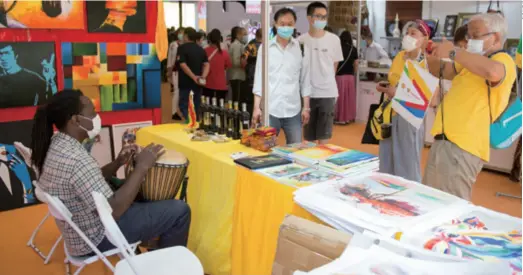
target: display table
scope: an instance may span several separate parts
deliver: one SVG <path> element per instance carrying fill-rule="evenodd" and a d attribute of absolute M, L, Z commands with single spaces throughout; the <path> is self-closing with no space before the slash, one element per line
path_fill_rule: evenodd
<path fill-rule="evenodd" d="M 236 166 L 230 157 L 231 153 L 242 151 L 252 155 L 261 155 L 262 153 L 241 145 L 237 141 L 220 144 L 212 142 L 191 142 L 188 135 L 183 130 L 184 125 L 174 124 L 166 124 L 140 129 L 137 134 L 137 143 L 142 146 L 152 143 L 161 144 L 167 149 L 173 149 L 184 154 L 190 162 L 188 172 L 189 179 L 187 196 L 192 215 L 191 225 L 188 244 L 188 248 L 195 253 L 201 262 L 206 273 L 214 275 L 231 274 L 231 252 L 233 211 L 236 180 Z M 279 224 L 274 227 L 277 230 Z"/>
<path fill-rule="evenodd" d="M 280 225 L 286 215 L 290 214 L 311 220 L 319 222 L 315 217 L 293 202 L 293 192 L 297 189 L 293 187 L 281 184 L 272 179 L 242 167 L 237 167 L 237 177 L 234 212 L 233 227 L 232 266 L 232 274 L 254 274 L 267 275 L 271 274 L 272 266 L 275 256 Z"/>

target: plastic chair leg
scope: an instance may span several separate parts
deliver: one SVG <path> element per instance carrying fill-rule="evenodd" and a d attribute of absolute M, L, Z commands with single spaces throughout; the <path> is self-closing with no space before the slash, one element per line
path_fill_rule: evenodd
<path fill-rule="evenodd" d="M 50 214 L 48 211 L 46 215 L 35 229 L 32 234 L 27 244 L 27 246 L 31 247 L 44 261 L 44 264 L 48 264 L 53 253 L 62 237 L 60 234 L 60 236 L 53 246 L 49 253 L 46 256 L 34 243 L 34 238 L 35 240 L 37 234 L 42 226 L 48 218 Z"/>
<path fill-rule="evenodd" d="M 62 239 L 63 237 L 61 234 L 53 246 L 45 259 L 44 264 L 48 264 L 50 260 L 50 259 L 54 252 L 56 248 Z"/>

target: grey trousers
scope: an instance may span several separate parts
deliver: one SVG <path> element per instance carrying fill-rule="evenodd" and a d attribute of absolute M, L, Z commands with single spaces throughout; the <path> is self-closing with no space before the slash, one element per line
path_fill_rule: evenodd
<path fill-rule="evenodd" d="M 379 148 L 379 172 L 386 173 L 405 178 L 405 179 L 417 182 L 421 182 L 421 153 L 424 143 L 424 122 L 418 130 L 399 115 L 392 116 L 391 137 L 380 141 Z"/>
<path fill-rule="evenodd" d="M 139 241 L 148 241 L 160 236 L 159 248 L 178 246 L 186 246 L 187 244 L 191 218 L 190 208 L 185 202 L 178 200 L 166 200 L 161 201 L 138 203 L 133 203 L 129 209 L 116 221 L 122 232 L 130 244 Z M 114 245 L 105 237 L 97 247 L 102 252 L 107 251 L 114 248 Z M 94 253 L 89 254 L 94 256 Z"/>
<path fill-rule="evenodd" d="M 423 179 L 423 184 L 451 194 L 467 200 L 471 199 L 472 186 L 475 182 L 478 175 L 481 171 L 483 166 L 483 162 L 480 158 L 465 151 L 450 141 L 444 140 L 436 140 L 431 147 L 429 158 L 427 162 Z"/>

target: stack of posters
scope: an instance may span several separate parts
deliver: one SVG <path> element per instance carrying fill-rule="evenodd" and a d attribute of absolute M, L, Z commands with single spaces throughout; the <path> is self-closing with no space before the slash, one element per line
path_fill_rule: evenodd
<path fill-rule="evenodd" d="M 317 146 L 317 144 L 312 142 L 304 142 L 302 143 L 297 143 L 283 146 L 279 146 L 272 148 L 272 153 L 280 156 L 285 157 L 289 156 L 291 154 L 301 150 L 312 148 Z"/>
<path fill-rule="evenodd" d="M 380 246 L 374 245 L 368 248 L 364 248 L 353 246 L 352 242 L 347 247 L 341 257 L 328 264 L 308 272 L 303 272 L 297 271 L 293 275 L 321 275 L 344 274 L 367 275 L 439 275 L 443 274 L 448 275 L 511 275 L 510 267 L 505 263 L 500 262 L 496 263 L 477 261 L 457 262 L 445 262 L 414 258 L 395 253 Z"/>
<path fill-rule="evenodd" d="M 322 182 L 334 180 L 333 181 L 341 180 L 342 177 L 326 171 L 319 170 L 302 165 L 300 164 L 294 163 L 292 164 L 282 165 L 264 169 L 256 170 L 258 172 L 276 180 L 277 181 L 284 184 L 299 188 Z"/>
<path fill-rule="evenodd" d="M 468 202 L 451 195 L 421 184 L 390 175 L 378 173 L 372 173 L 364 176 L 345 178 L 341 180 L 325 182 L 299 189 L 294 193 L 296 202 L 325 222 L 340 230 L 347 231 L 351 233 L 360 232 L 367 230 L 386 236 L 391 236 L 398 232 L 431 218 L 436 217 L 446 210 L 450 206 L 466 205 Z"/>
<path fill-rule="evenodd" d="M 471 260 L 480 260 L 490 262 L 508 262 L 515 275 L 522 273 L 522 250 L 521 235 L 522 223 L 521 219 L 513 217 L 476 206 L 470 205 L 462 208 L 449 208 L 446 215 L 442 215 L 429 221 L 414 226 L 403 232 L 399 238 L 400 242 L 419 248 L 426 249 L 436 253 L 460 257 Z"/>
<path fill-rule="evenodd" d="M 235 163 L 242 166 L 252 170 L 262 169 L 265 168 L 277 166 L 284 165 L 292 163 L 291 161 L 276 155 L 264 155 L 266 156 L 251 157 L 247 157 L 234 160 Z"/>
<path fill-rule="evenodd" d="M 323 145 L 318 145 L 311 148 L 304 149 L 295 151 L 287 156 L 298 162 L 303 163 L 309 165 L 316 165 L 330 157 L 336 154 L 348 151 L 348 149 L 336 145 L 328 144 Z"/>

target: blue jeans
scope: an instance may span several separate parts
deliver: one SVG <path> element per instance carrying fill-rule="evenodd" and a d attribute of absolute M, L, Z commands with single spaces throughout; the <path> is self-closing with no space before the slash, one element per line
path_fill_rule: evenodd
<path fill-rule="evenodd" d="M 283 129 L 286 139 L 286 143 L 289 144 L 300 143 L 302 140 L 302 125 L 301 112 L 293 117 L 285 118 L 278 118 L 270 115 L 269 120 L 269 125 L 277 130 L 277 135 L 279 135 L 280 130 Z"/>
<path fill-rule="evenodd" d="M 191 214 L 189 206 L 185 202 L 178 200 L 164 200 L 152 202 L 133 203 L 121 217 L 116 221 L 123 234 L 130 244 L 140 241 L 147 241 L 159 237 L 159 248 L 163 248 L 177 246 L 186 246 L 187 244 L 191 218 Z M 115 248 L 115 246 L 105 237 L 97 247 L 102 252 Z M 93 253 L 88 255 L 95 255 Z"/>
<path fill-rule="evenodd" d="M 183 115 L 185 119 L 188 119 L 188 115 L 189 97 L 191 91 L 193 91 L 194 95 L 193 100 L 196 114 L 200 113 L 198 111 L 200 107 L 201 101 L 202 88 L 200 87 L 196 87 L 198 88 L 179 88 L 179 108 Z M 199 119 L 198 117 L 197 120 Z"/>

